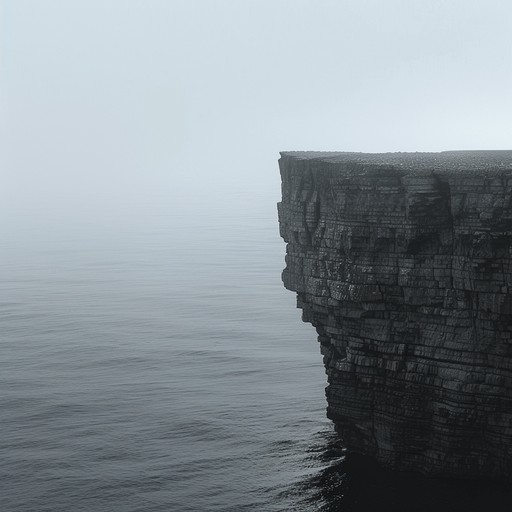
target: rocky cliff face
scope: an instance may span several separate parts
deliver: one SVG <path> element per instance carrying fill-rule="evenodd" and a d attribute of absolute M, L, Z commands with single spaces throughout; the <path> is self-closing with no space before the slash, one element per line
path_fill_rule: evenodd
<path fill-rule="evenodd" d="M 313 324 L 317 330 L 329 383 L 326 391 L 329 415 L 349 450 L 373 456 L 387 467 L 446 476 L 471 477 L 512 477 L 512 151 L 452 152 L 434 154 L 282 153 L 280 161 L 282 180 L 282 201 L 278 206 L 281 235 L 287 243 L 286 267 L 282 274 L 285 287 L 296 292 L 304 320 Z"/>

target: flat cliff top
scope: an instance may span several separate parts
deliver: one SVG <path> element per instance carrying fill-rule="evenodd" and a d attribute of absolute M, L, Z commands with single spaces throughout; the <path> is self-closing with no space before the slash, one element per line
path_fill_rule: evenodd
<path fill-rule="evenodd" d="M 286 151 L 280 153 L 283 160 L 290 160 L 320 162 L 339 165 L 340 169 L 347 167 L 363 167 L 394 169 L 407 172 L 437 170 L 460 172 L 470 172 L 496 170 L 512 170 L 512 150 L 472 150 L 470 151 L 415 152 L 375 153 L 349 152 Z"/>

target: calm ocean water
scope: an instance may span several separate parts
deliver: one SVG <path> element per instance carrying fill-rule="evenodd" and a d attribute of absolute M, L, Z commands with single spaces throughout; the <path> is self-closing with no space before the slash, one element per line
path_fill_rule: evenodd
<path fill-rule="evenodd" d="M 301 322 L 293 294 L 283 289 L 279 276 L 284 264 L 284 243 L 279 239 L 275 207 L 247 211 L 186 213 L 150 219 L 143 228 L 20 232 L 2 246 L 0 372 L 0 510 L 8 512 L 262 511 L 471 510 L 509 510 L 510 496 L 501 486 L 432 482 L 418 477 L 393 475 L 348 460 L 325 415 L 325 376 L 313 328 Z"/>

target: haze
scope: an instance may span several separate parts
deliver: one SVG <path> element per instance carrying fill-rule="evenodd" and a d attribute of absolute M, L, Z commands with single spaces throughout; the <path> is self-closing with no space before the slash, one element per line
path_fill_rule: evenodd
<path fill-rule="evenodd" d="M 197 206 L 232 209 L 251 208 L 257 203 L 272 209 L 279 198 L 278 151 L 287 150 L 402 151 L 460 149 L 510 149 L 510 124 L 512 117 L 512 35 L 510 29 L 512 4 L 505 1 L 346 0 L 342 1 L 224 0 L 207 1 L 61 0 L 4 0 L 1 4 L 1 152 L 2 156 L 1 229 L 8 234 L 32 225 L 44 230 L 80 223 L 111 226 L 127 224 L 143 219 L 193 211 Z"/>

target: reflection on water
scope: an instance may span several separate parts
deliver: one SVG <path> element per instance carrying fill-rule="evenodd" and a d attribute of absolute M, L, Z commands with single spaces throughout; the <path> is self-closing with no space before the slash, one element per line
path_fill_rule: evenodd
<path fill-rule="evenodd" d="M 326 467 L 303 479 L 293 490 L 297 497 L 302 497 L 303 510 L 312 510 L 326 512 L 368 512 L 377 510 L 431 512 L 452 512 L 456 511 L 479 512 L 484 510 L 501 511 L 510 511 L 512 506 L 512 486 L 505 483 L 428 478 L 418 473 L 407 473 L 384 470 L 369 458 L 353 454 L 347 454 L 341 441 L 334 432 L 323 432 L 318 435 L 318 439 L 308 450 L 311 459 L 315 461 L 315 465 L 322 464 Z"/>

